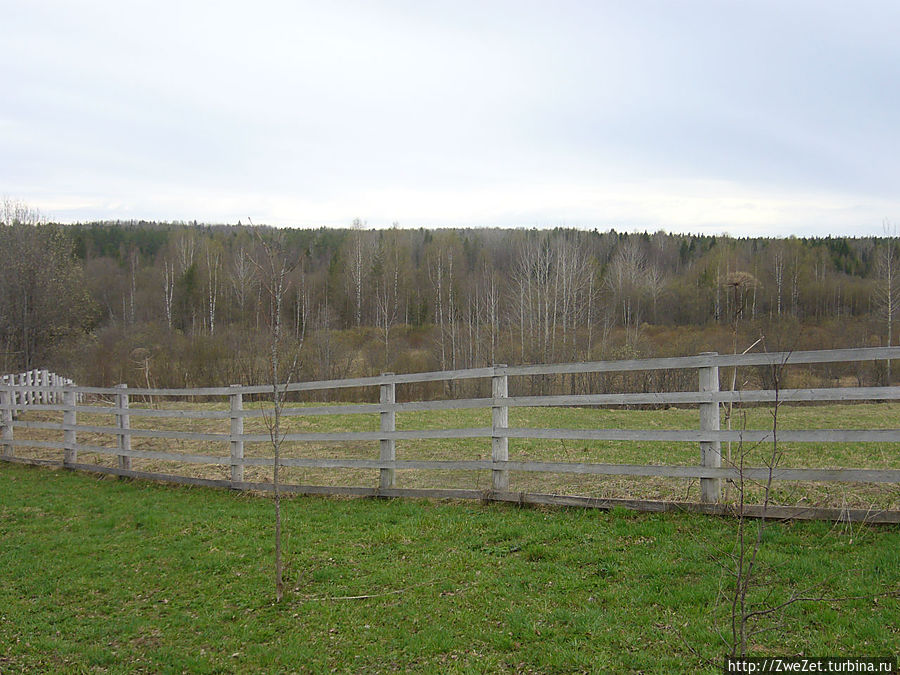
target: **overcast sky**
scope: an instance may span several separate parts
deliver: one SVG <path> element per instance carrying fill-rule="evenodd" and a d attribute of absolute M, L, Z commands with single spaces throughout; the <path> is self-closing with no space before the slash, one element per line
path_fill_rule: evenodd
<path fill-rule="evenodd" d="M 0 0 L 0 195 L 29 202 L 54 220 L 132 219 L 185 220 L 347 226 L 357 216 L 372 226 L 568 226 L 733 234 L 880 234 L 884 220 L 900 225 L 900 1 L 867 1 L 517 1 L 253 2 Z"/>

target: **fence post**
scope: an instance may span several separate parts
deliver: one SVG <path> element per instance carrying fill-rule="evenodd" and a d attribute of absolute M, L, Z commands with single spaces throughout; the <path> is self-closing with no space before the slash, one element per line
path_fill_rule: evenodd
<path fill-rule="evenodd" d="M 24 375 L 20 374 L 13 377 L 14 384 L 18 383 L 19 389 L 13 394 L 16 400 L 14 406 L 16 415 L 18 415 L 22 407 L 24 407 L 25 401 L 25 391 L 21 388 L 24 384 L 23 379 Z"/>
<path fill-rule="evenodd" d="M 120 384 L 115 387 L 121 391 L 117 392 L 116 401 L 117 407 L 121 411 L 116 414 L 119 431 L 118 436 L 118 447 L 121 452 L 130 452 L 132 448 L 131 444 L 130 423 L 130 415 L 126 411 L 129 407 L 129 396 L 127 392 L 128 384 Z M 121 453 L 118 457 L 118 464 L 120 469 L 127 470 L 132 470 L 132 457 Z"/>
<path fill-rule="evenodd" d="M 51 403 L 48 389 L 50 385 L 49 370 L 41 370 L 39 373 L 40 385 L 41 389 L 39 393 L 39 403 L 46 404 Z"/>
<path fill-rule="evenodd" d="M 715 402 L 699 404 L 700 420 L 701 431 L 718 431 L 720 426 L 719 403 Z M 706 468 L 721 468 L 721 442 L 717 440 L 709 442 L 700 442 L 702 466 Z M 699 367 L 699 392 L 704 393 L 719 392 L 719 380 L 718 365 Z M 701 501 L 705 503 L 715 503 L 721 500 L 721 478 L 701 478 Z M 700 356 L 717 356 L 718 352 L 703 352 Z"/>
<path fill-rule="evenodd" d="M 492 377 L 492 395 L 494 402 L 492 409 L 492 462 L 503 462 L 508 461 L 508 437 L 502 433 L 508 426 L 508 405 L 498 405 L 499 401 L 508 397 L 508 378 L 506 374 L 496 374 L 496 369 L 506 368 L 506 364 L 494 364 L 495 373 Z M 492 474 L 492 489 L 501 493 L 509 490 L 509 471 L 504 469 L 493 469 Z"/>
<path fill-rule="evenodd" d="M 394 461 L 396 457 L 396 444 L 394 439 L 380 439 L 380 461 Z M 380 404 L 394 404 L 396 400 L 396 386 L 393 381 L 380 385 Z M 380 412 L 381 432 L 393 432 L 396 428 L 396 415 L 394 410 Z M 380 468 L 380 489 L 388 489 L 395 487 L 395 468 Z M 394 372 L 385 372 L 381 376 L 389 377 L 393 376 Z"/>
<path fill-rule="evenodd" d="M 14 389 L 4 389 L 0 391 L 0 422 L 2 422 L 2 432 L 0 432 L 0 439 L 2 439 L 2 445 L 0 445 L 0 450 L 5 457 L 13 457 L 13 447 L 9 442 L 13 440 L 13 431 L 12 422 L 13 418 L 12 405 L 12 401 L 14 394 Z"/>
<path fill-rule="evenodd" d="M 8 383 L 10 386 L 9 395 L 10 393 L 10 403 L 13 417 L 17 414 L 17 407 L 18 393 L 16 389 L 17 381 L 17 377 L 14 373 L 8 376 Z"/>
<path fill-rule="evenodd" d="M 243 417 L 239 413 L 243 410 L 241 385 L 235 384 L 230 387 L 233 392 L 229 394 L 230 404 L 230 429 L 231 439 L 230 443 L 231 455 L 231 479 L 232 487 L 244 481 L 244 467 L 243 462 L 244 444 L 242 439 L 243 429 Z"/>
<path fill-rule="evenodd" d="M 63 424 L 66 428 L 64 432 L 64 466 L 73 464 L 77 462 L 77 441 L 75 427 L 77 423 L 77 419 L 76 412 L 74 408 L 76 403 L 76 393 L 71 390 L 64 391 L 64 403 Z"/>

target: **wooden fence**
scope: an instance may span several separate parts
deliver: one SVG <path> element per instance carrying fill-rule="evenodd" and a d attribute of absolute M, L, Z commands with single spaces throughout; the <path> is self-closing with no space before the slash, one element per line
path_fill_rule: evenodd
<path fill-rule="evenodd" d="M 29 371 L 17 374 L 9 374 L 0 376 L 0 385 L 8 387 L 12 406 L 15 412 L 28 405 L 42 404 L 61 403 L 63 396 L 63 387 L 69 387 L 74 386 L 74 381 L 47 370 L 34 369 Z M 77 400 L 82 400 L 84 395 L 79 395 Z"/>
<path fill-rule="evenodd" d="M 786 366 L 900 359 L 900 347 L 816 351 L 722 355 L 711 352 L 689 357 L 485 368 L 295 383 L 280 386 L 281 392 L 313 392 L 336 389 L 378 387 L 379 403 L 286 406 L 283 417 L 371 414 L 381 419 L 379 431 L 293 432 L 283 434 L 284 443 L 379 442 L 378 458 L 316 457 L 282 457 L 279 466 L 324 469 L 352 469 L 378 472 L 377 486 L 283 485 L 285 492 L 361 496 L 459 498 L 610 508 L 617 505 L 648 511 L 681 510 L 709 513 L 734 513 L 735 505 L 722 502 L 722 482 L 744 480 L 808 481 L 834 483 L 900 483 L 900 469 L 740 467 L 722 461 L 722 443 L 763 443 L 773 440 L 773 429 L 720 429 L 720 405 L 844 401 L 900 400 L 900 386 L 738 390 L 720 390 L 720 368 L 761 366 L 778 370 Z M 0 459 L 183 483 L 254 490 L 272 490 L 271 483 L 245 481 L 245 467 L 273 467 L 273 456 L 244 456 L 245 444 L 271 442 L 270 433 L 245 433 L 244 420 L 271 415 L 273 387 L 264 385 L 173 389 L 145 389 L 80 387 L 54 380 L 48 382 L 43 375 L 35 380 L 0 383 Z M 700 502 L 633 500 L 510 491 L 510 472 L 687 478 L 700 480 Z M 509 426 L 510 407 L 695 406 L 700 407 L 700 428 L 687 430 L 593 428 L 518 428 Z M 564 439 L 568 440 L 688 443 L 698 447 L 696 466 L 516 460 L 509 460 L 509 439 Z M 509 396 L 509 378 L 665 370 L 696 369 L 698 386 L 695 391 Z M 490 459 L 397 459 L 396 441 L 490 438 Z M 900 511 L 786 506 L 755 505 L 744 506 L 745 515 L 778 518 L 817 518 L 900 523 Z M 777 431 L 779 443 L 900 443 L 900 429 L 818 429 Z M 398 384 L 489 379 L 492 396 L 487 398 L 397 401 Z M 491 409 L 491 426 L 441 429 L 397 430 L 396 417 L 406 412 Z M 490 490 L 397 487 L 398 470 L 491 472 Z M 230 480 L 133 470 L 132 459 L 230 466 Z M 128 405 L 131 396 L 228 400 L 228 410 L 139 408 Z M 132 417 L 219 421 L 222 431 L 202 432 L 131 428 Z M 173 452 L 168 449 L 132 449 L 133 437 L 219 444 L 229 452 L 217 454 Z M 29 440 L 14 437 L 16 427 L 62 432 L 62 440 Z M 25 446 L 62 451 L 62 459 L 31 459 L 16 455 L 16 448 Z M 23 411 L 62 412 L 62 422 L 23 421 L 14 418 Z M 79 452 L 118 457 L 117 466 L 79 463 Z M 115 437 L 115 447 L 79 443 L 79 433 Z M 79 424 L 81 414 L 114 416 L 115 426 Z M 266 407 L 245 407 L 245 401 L 267 399 Z M 106 404 L 84 405 L 84 397 L 108 400 Z"/>

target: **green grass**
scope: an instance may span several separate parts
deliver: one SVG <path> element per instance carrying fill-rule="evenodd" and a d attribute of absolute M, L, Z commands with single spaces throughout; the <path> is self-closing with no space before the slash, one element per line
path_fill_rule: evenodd
<path fill-rule="evenodd" d="M 736 524 L 732 520 L 688 515 L 521 508 L 495 504 L 296 498 L 284 502 L 288 591 L 282 604 L 273 604 L 272 501 L 265 497 L 199 488 L 184 488 L 0 463 L 0 672 L 431 672 L 435 673 L 720 672 L 728 613 L 719 591 L 727 586 L 723 553 L 734 541 Z M 831 597 L 869 595 L 900 589 L 900 528 L 804 523 L 768 525 L 762 554 L 776 602 L 794 591 Z M 896 597 L 871 598 L 841 602 L 792 604 L 780 617 L 787 627 L 755 638 L 755 654 L 862 655 L 897 653 L 900 642 L 900 603 Z"/>

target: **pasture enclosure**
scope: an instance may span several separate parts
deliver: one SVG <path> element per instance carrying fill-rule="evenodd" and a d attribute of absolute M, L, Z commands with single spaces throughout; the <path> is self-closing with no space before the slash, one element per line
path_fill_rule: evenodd
<path fill-rule="evenodd" d="M 790 387 L 789 372 L 832 364 L 876 362 L 900 358 L 900 347 L 738 354 L 520 366 L 404 374 L 278 385 L 284 396 L 281 469 L 286 492 L 359 496 L 458 498 L 581 506 L 730 513 L 740 508 L 746 515 L 779 518 L 816 518 L 900 522 L 900 430 L 890 423 L 898 408 L 887 401 L 900 400 L 900 387 L 846 386 L 845 377 L 826 386 Z M 24 383 L 4 381 L 0 389 L 1 459 L 136 477 L 247 490 L 272 490 L 272 385 L 168 389 L 79 387 L 56 380 Z M 378 402 L 328 403 L 319 399 L 338 389 L 364 402 L 377 390 Z M 772 478 L 776 504 L 763 504 L 764 487 Z M 443 385 L 444 397 L 426 401 L 427 387 Z M 757 384 L 756 388 L 722 386 L 724 381 Z"/>

